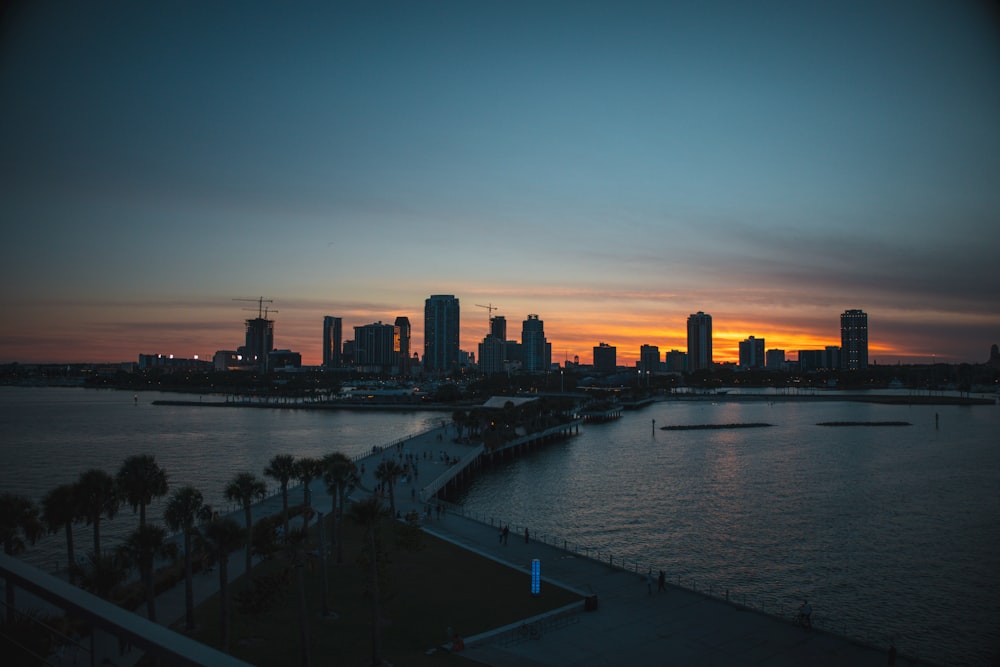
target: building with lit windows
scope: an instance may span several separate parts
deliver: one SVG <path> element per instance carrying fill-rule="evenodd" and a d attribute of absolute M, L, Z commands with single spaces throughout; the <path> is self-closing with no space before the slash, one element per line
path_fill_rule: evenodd
<path fill-rule="evenodd" d="M 396 368 L 399 361 L 399 351 L 397 347 L 399 340 L 399 332 L 396 326 L 378 322 L 371 324 L 354 327 L 355 336 L 354 341 L 354 365 L 360 372 L 386 374 L 392 373 Z"/>
<path fill-rule="evenodd" d="M 851 309 L 845 311 L 841 316 L 841 361 L 845 370 L 860 370 L 868 368 L 868 315 L 860 309 Z"/>
<path fill-rule="evenodd" d="M 405 376 L 410 374 L 412 361 L 410 355 L 410 349 L 411 327 L 408 317 L 402 316 L 398 316 L 395 321 L 397 339 L 394 345 L 398 358 L 395 365 L 397 366 L 399 374 Z"/>

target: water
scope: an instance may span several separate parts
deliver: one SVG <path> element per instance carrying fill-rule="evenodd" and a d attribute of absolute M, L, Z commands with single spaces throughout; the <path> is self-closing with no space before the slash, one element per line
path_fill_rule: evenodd
<path fill-rule="evenodd" d="M 667 572 L 672 581 L 730 593 L 773 611 L 790 611 L 808 594 L 817 623 L 886 646 L 891 635 L 903 652 L 945 664 L 985 664 L 1000 648 L 1000 448 L 1000 407 L 914 407 L 848 403 L 739 403 L 673 402 L 654 405 L 609 424 L 581 427 L 581 436 L 557 443 L 477 477 L 460 499 L 468 510 L 530 527 L 533 535 L 552 535 Z M 92 390 L 0 388 L 0 488 L 40 500 L 46 491 L 94 466 L 114 473 L 127 455 L 152 452 L 174 485 L 193 483 L 213 505 L 223 505 L 222 488 L 235 473 L 246 470 L 260 474 L 276 452 L 315 457 L 337 450 L 353 455 L 441 423 L 444 413 L 322 412 L 151 406 L 152 399 L 177 396 L 143 393 L 135 406 L 130 393 Z M 46 537 L 24 559 L 46 569 L 65 557 L 63 537 Z M 767 421 L 771 428 L 704 431 L 662 431 L 651 426 Z M 136 520 L 128 508 L 101 528 L 110 544 L 134 528 Z M 816 421 L 911 421 L 910 427 L 818 427 Z M 77 527 L 77 545 L 89 545 L 90 529 Z M 161 501 L 150 508 L 150 517 L 162 516 Z"/>
<path fill-rule="evenodd" d="M 474 480 L 460 500 L 467 510 L 530 528 L 533 535 L 552 535 L 645 568 L 664 569 L 671 580 L 724 595 L 724 591 L 773 612 L 792 613 L 808 595 L 818 624 L 886 647 L 891 637 L 904 652 L 946 664 L 987 664 L 1000 648 L 1000 558 L 996 549 L 1000 542 L 1000 409 L 993 407 L 914 407 L 851 403 L 738 403 L 674 402 L 657 404 L 613 423 L 586 427 L 579 436 L 504 465 Z M 755 422 L 773 423 L 771 428 L 698 431 L 663 431 L 652 427 L 656 425 Z M 821 421 L 909 421 L 909 427 L 820 427 Z M 940 416 L 940 430 L 935 429 L 935 412 Z"/>

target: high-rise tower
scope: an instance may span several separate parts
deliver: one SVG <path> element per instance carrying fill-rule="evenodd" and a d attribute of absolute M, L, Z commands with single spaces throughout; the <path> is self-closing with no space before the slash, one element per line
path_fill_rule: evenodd
<path fill-rule="evenodd" d="M 342 337 L 342 317 L 325 316 L 323 320 L 323 358 L 322 363 L 324 367 L 333 368 L 338 368 L 343 366 L 342 351 L 343 342 Z"/>
<path fill-rule="evenodd" d="M 529 314 L 527 319 L 522 322 L 522 367 L 525 372 L 542 372 L 548 370 L 550 363 L 550 347 L 545 339 L 544 330 L 544 323 L 537 314 Z"/>
<path fill-rule="evenodd" d="M 395 346 L 399 358 L 398 365 L 400 375 L 405 376 L 409 374 L 411 362 L 410 355 L 410 346 L 411 326 L 408 317 L 404 316 L 398 316 L 395 320 L 395 325 L 397 330 L 398 340 Z"/>
<path fill-rule="evenodd" d="M 848 309 L 841 316 L 841 362 L 844 369 L 851 370 L 859 370 L 868 368 L 868 321 L 867 314 L 859 309 Z"/>
<path fill-rule="evenodd" d="M 712 320 L 711 316 L 700 311 L 690 315 L 687 321 L 688 343 L 688 371 L 693 372 L 700 370 L 712 370 Z"/>
<path fill-rule="evenodd" d="M 431 295 L 425 302 L 424 337 L 424 368 L 431 372 L 442 372 L 457 368 L 459 360 L 459 338 L 460 334 L 459 319 L 460 313 L 459 300 L 452 295 Z"/>

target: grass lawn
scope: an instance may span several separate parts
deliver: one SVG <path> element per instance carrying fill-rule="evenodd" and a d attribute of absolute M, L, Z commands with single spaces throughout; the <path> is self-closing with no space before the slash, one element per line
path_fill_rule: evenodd
<path fill-rule="evenodd" d="M 388 561 L 380 582 L 381 652 L 383 660 L 395 665 L 415 666 L 469 663 L 458 654 L 437 653 L 429 656 L 424 652 L 449 640 L 447 629 L 451 627 L 464 638 L 581 600 L 578 595 L 547 585 L 539 597 L 529 595 L 529 576 L 418 531 L 419 550 L 406 545 L 414 539 L 399 531 L 400 524 L 386 520 L 381 535 Z M 328 563 L 329 607 L 336 617 L 322 618 L 322 582 L 318 559 L 304 569 L 311 664 L 371 665 L 371 600 L 367 593 L 368 568 L 362 560 L 362 529 L 345 520 L 344 527 L 343 564 Z M 231 654 L 259 666 L 300 664 L 298 586 L 293 572 L 287 586 L 281 589 L 272 608 L 256 615 L 242 612 L 231 602 Z M 219 647 L 219 613 L 217 595 L 197 609 L 198 630 L 193 638 Z M 252 578 L 288 569 L 289 559 L 281 552 L 253 569 Z M 249 585 L 245 577 L 230 585 L 230 596 Z"/>

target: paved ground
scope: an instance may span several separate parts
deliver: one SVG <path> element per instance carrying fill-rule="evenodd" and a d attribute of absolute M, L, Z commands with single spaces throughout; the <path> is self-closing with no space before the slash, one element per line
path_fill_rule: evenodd
<path fill-rule="evenodd" d="M 539 666 L 582 667 L 608 665 L 712 665 L 780 667 L 796 665 L 832 666 L 837 665 L 886 665 L 886 647 L 872 648 L 820 630 L 808 630 L 779 619 L 667 584 L 667 592 L 648 592 L 645 577 L 532 540 L 526 544 L 523 534 L 511 534 L 506 545 L 499 543 L 497 528 L 446 511 L 442 516 L 433 511 L 429 520 L 418 491 L 449 470 L 447 459 L 462 457 L 471 447 L 453 442 L 455 431 L 450 427 L 425 433 L 360 460 L 365 472 L 352 498 L 368 497 L 376 487 L 375 468 L 382 458 L 411 454 L 417 462 L 418 477 L 396 485 L 396 503 L 402 515 L 415 509 L 425 518 L 425 530 L 465 548 L 524 571 L 527 591 L 530 560 L 539 558 L 543 572 L 542 595 L 547 585 L 558 584 L 587 596 L 597 595 L 597 610 L 578 612 L 559 620 L 538 621 L 535 636 L 518 628 L 465 638 L 467 658 L 496 667 Z M 157 597 L 158 620 L 166 626 L 184 619 L 183 583 Z M 194 584 L 196 604 L 218 591 L 218 573 L 195 574 Z M 325 513 L 330 510 L 330 499 L 321 481 L 313 483 L 313 507 Z M 280 495 L 254 506 L 253 519 L 281 512 Z M 244 556 L 242 550 L 230 556 L 230 574 L 234 579 L 244 572 Z M 302 488 L 293 490 L 290 503 L 302 502 Z M 123 656 L 116 664 L 129 665 L 139 656 Z M 896 665 L 924 664 L 899 656 Z M 230 515 L 242 524 L 242 511 Z"/>

